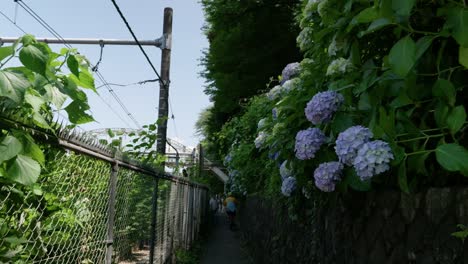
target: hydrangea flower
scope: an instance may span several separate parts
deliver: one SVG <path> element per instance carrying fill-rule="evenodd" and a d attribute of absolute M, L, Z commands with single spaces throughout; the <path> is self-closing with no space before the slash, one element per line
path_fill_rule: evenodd
<path fill-rule="evenodd" d="M 262 131 L 262 132 L 259 133 L 257 137 L 254 141 L 254 143 L 257 149 L 262 147 L 262 146 L 265 142 L 267 137 L 267 133 L 266 133 Z"/>
<path fill-rule="evenodd" d="M 326 137 L 320 129 L 316 128 L 308 128 L 310 129 L 299 131 L 296 136 L 295 151 L 296 157 L 301 160 L 305 160 L 310 159 L 314 157 L 316 152 L 320 149 L 321 145 L 326 141 Z"/>
<path fill-rule="evenodd" d="M 281 152 L 273 152 L 275 153 L 269 152 L 268 156 L 271 160 L 275 160 L 279 157 L 280 153 Z"/>
<path fill-rule="evenodd" d="M 275 138 L 276 137 L 282 133 L 280 132 L 287 131 L 287 127 L 285 123 L 281 122 L 277 122 L 279 123 L 275 124 L 272 130 L 272 134 Z"/>
<path fill-rule="evenodd" d="M 277 108 L 273 108 L 272 111 L 272 116 L 273 120 L 276 120 L 277 119 L 277 115 L 278 113 Z"/>
<path fill-rule="evenodd" d="M 229 177 L 232 179 L 239 175 L 239 171 L 235 170 L 231 170 L 233 171 L 229 171 Z"/>
<path fill-rule="evenodd" d="M 359 150 L 355 159 L 353 165 L 358 176 L 363 180 L 367 180 L 374 176 L 386 171 L 390 168 L 389 163 L 394 157 L 389 144 L 383 141 L 379 140 L 369 142 L 365 143 Z"/>
<path fill-rule="evenodd" d="M 329 122 L 334 114 L 342 104 L 344 101 L 344 97 L 340 94 L 334 91 L 326 91 L 324 92 L 320 92 L 313 96 L 311 100 L 307 104 L 305 110 L 305 114 L 308 120 L 315 125 L 322 123 Z"/>
<path fill-rule="evenodd" d="M 282 178 L 282 180 L 284 180 L 289 177 L 291 177 L 293 176 L 293 172 L 292 170 L 287 168 L 287 166 L 289 162 L 286 159 L 281 165 L 279 170 Z M 290 163 L 289 166 L 291 166 Z"/>
<path fill-rule="evenodd" d="M 328 163 L 323 163 L 318 166 L 314 172 L 315 185 L 319 189 L 325 192 L 331 192 L 335 190 L 335 183 L 340 180 L 343 168 L 343 164 L 339 162 L 326 162 Z"/>
<path fill-rule="evenodd" d="M 369 129 L 362 126 L 352 126 L 339 134 L 336 141 L 335 151 L 338 157 L 340 162 L 350 166 L 352 165 L 359 149 L 373 137 L 372 133 Z"/>
<path fill-rule="evenodd" d="M 287 65 L 286 66 L 283 70 L 282 72 L 282 76 L 281 85 L 285 84 L 284 83 L 292 78 L 297 76 L 300 72 L 300 65 L 298 62 L 294 62 Z"/>
<path fill-rule="evenodd" d="M 296 179 L 293 177 L 289 177 L 285 179 L 284 179 L 283 183 L 282 181 L 281 191 L 284 196 L 290 197 L 292 193 L 296 188 Z"/>
<path fill-rule="evenodd" d="M 224 159 L 224 163 L 222 163 L 226 166 L 232 161 L 232 157 L 231 153 L 230 153 L 226 155 Z"/>
<path fill-rule="evenodd" d="M 260 120 L 259 121 L 257 126 L 258 130 L 260 130 L 264 128 L 266 124 L 266 120 L 268 119 L 264 118 Z"/>
<path fill-rule="evenodd" d="M 298 88 L 299 86 L 300 88 L 300 79 L 298 78 L 294 78 L 289 80 L 283 83 L 282 87 L 283 94 L 286 94 L 293 90 Z"/>
<path fill-rule="evenodd" d="M 267 98 L 271 101 L 275 100 L 275 99 L 279 98 L 282 92 L 282 86 L 278 85 L 274 87 L 267 93 Z"/>
<path fill-rule="evenodd" d="M 333 60 L 328 67 L 327 70 L 326 74 L 327 76 L 339 74 L 343 74 L 347 72 L 351 69 L 353 68 L 353 67 L 352 63 L 348 60 L 343 58 L 339 58 L 334 60 Z"/>

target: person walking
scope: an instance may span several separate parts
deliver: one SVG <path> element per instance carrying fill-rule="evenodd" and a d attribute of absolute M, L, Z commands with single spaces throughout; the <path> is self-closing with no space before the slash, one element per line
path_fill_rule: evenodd
<path fill-rule="evenodd" d="M 225 208 L 227 214 L 229 218 L 229 228 L 232 230 L 234 230 L 235 226 L 235 219 L 237 210 L 238 202 L 236 198 L 234 197 L 232 193 L 229 193 L 227 198 L 225 199 L 223 204 Z"/>
<path fill-rule="evenodd" d="M 209 201 L 210 212 L 212 221 L 213 225 L 214 224 L 216 223 L 216 214 L 218 210 L 218 203 L 214 196 L 211 196 L 210 200 Z"/>

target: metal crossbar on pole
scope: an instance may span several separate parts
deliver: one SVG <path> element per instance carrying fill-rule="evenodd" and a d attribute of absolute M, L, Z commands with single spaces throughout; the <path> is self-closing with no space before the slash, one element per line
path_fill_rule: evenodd
<path fill-rule="evenodd" d="M 80 38 L 65 38 L 61 39 L 55 38 L 36 38 L 37 42 L 42 42 L 50 44 L 79 44 L 102 45 L 138 45 L 135 40 L 111 39 L 102 39 Z M 154 46 L 158 47 L 162 49 L 166 48 L 169 43 L 168 43 L 166 35 L 154 40 L 139 40 L 139 43 L 144 46 Z M 5 43 L 13 43 L 17 41 L 20 37 L 0 37 L 0 44 Z"/>

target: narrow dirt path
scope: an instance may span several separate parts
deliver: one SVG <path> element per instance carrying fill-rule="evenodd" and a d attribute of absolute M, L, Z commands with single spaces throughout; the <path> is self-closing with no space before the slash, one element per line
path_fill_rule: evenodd
<path fill-rule="evenodd" d="M 228 221 L 224 214 L 217 214 L 215 226 L 212 231 L 205 245 L 204 252 L 201 260 L 201 264 L 252 264 L 241 249 L 240 240 L 240 231 L 238 230 L 233 231 L 229 230 Z"/>

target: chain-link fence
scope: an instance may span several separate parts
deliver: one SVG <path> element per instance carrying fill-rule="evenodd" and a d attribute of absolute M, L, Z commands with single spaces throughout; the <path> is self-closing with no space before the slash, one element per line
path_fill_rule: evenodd
<path fill-rule="evenodd" d="M 8 185 L 0 186 L 0 262 L 13 263 L 148 263 L 171 263 L 175 249 L 189 247 L 195 238 L 206 215 L 207 191 L 203 186 L 192 183 L 182 178 L 175 177 L 141 166 L 136 163 L 116 158 L 105 151 L 100 151 L 89 144 L 81 144 L 79 140 L 64 140 L 62 136 L 58 144 L 43 143 L 46 159 L 38 183 L 34 186 L 26 188 L 19 185 Z"/>

